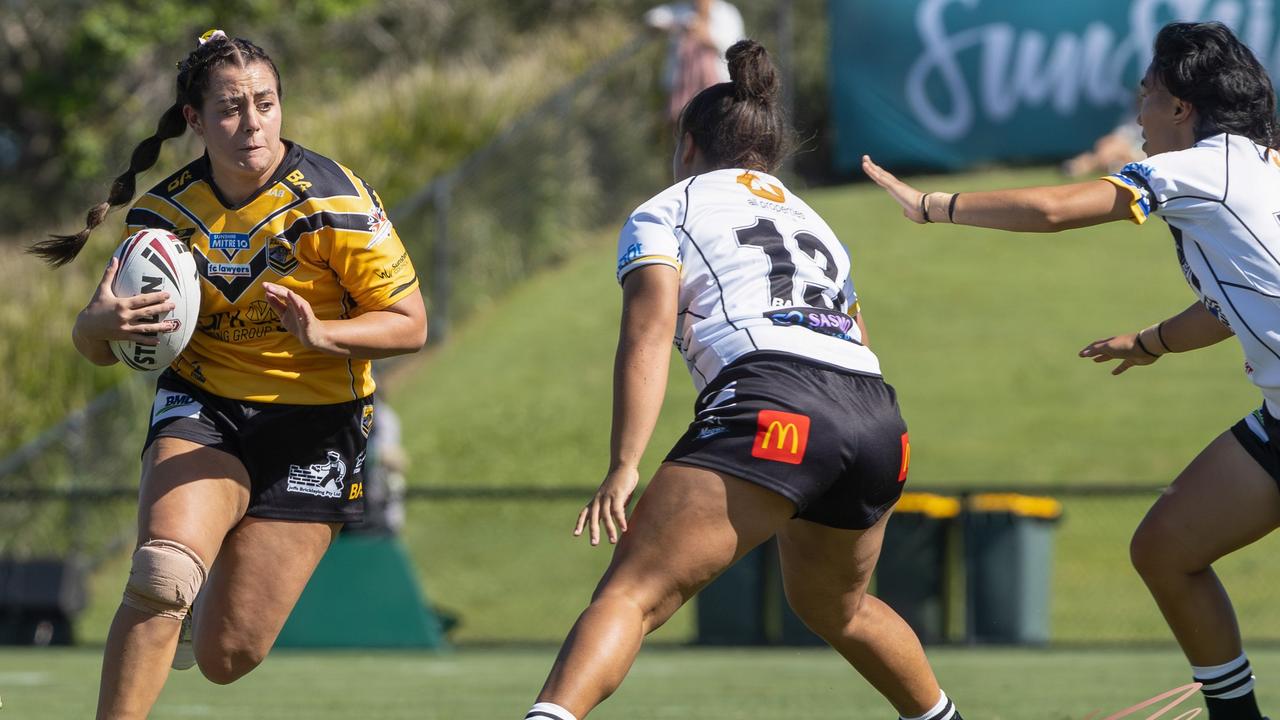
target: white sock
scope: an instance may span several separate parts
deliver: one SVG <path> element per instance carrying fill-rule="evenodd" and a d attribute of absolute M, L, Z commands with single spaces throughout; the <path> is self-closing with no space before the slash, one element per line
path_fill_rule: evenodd
<path fill-rule="evenodd" d="M 944 692 L 940 691 L 940 698 L 934 706 L 923 714 L 912 718 L 901 717 L 901 720 L 950 720 L 955 717 L 955 709 L 953 704 Z"/>
<path fill-rule="evenodd" d="M 1192 666 L 1193 676 L 1196 681 L 1203 684 L 1202 691 L 1206 697 L 1227 700 L 1241 697 L 1253 691 L 1255 682 L 1251 668 L 1246 656 L 1243 652 L 1239 657 L 1227 663 L 1213 666 Z"/>
<path fill-rule="evenodd" d="M 534 704 L 528 713 L 524 716 L 525 720 L 540 720 L 544 719 L 557 720 L 577 720 L 576 716 L 557 704 L 546 702 L 539 702 Z"/>

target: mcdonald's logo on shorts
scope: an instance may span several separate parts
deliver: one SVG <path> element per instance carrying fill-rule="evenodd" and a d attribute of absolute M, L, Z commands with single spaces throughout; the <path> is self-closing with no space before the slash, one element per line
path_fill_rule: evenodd
<path fill-rule="evenodd" d="M 810 422 L 810 417 L 803 415 L 771 410 L 760 410 L 757 417 L 757 433 L 752 448 L 752 457 L 791 464 L 802 464 L 807 446 Z"/>
<path fill-rule="evenodd" d="M 911 450 L 908 432 L 901 435 L 900 441 L 901 443 L 901 460 L 900 471 L 897 480 L 900 483 L 905 482 L 907 477 L 910 463 Z"/>

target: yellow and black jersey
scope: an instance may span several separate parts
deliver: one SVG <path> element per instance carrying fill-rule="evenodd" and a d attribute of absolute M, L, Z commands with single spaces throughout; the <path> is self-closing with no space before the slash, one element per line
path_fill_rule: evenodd
<path fill-rule="evenodd" d="M 308 301 L 319 319 L 342 319 L 389 307 L 412 293 L 419 284 L 415 270 L 375 191 L 352 171 L 297 144 L 286 143 L 287 153 L 277 172 L 263 187 L 238 205 L 227 203 L 214 185 L 207 156 L 201 157 L 158 184 L 138 200 L 126 216 L 128 234 L 147 227 L 170 230 L 190 246 L 203 282 L 199 326 L 188 346 L 171 366 L 178 374 L 213 394 L 239 400 L 309 405 L 337 403 L 365 397 L 374 391 L 369 361 L 345 359 L 306 349 L 285 327 L 267 302 L 262 281 L 274 282 L 297 292 Z"/>

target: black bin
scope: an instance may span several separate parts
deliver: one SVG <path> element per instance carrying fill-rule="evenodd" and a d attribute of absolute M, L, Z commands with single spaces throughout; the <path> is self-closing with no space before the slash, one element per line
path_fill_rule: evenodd
<path fill-rule="evenodd" d="M 909 624 L 923 643 L 937 643 L 948 640 L 950 609 L 949 575 L 956 518 L 960 515 L 961 505 L 959 499 L 927 493 L 904 493 L 887 525 L 881 554 L 875 574 L 874 594 L 891 607 Z"/>
<path fill-rule="evenodd" d="M 85 573 L 77 562 L 58 559 L 26 559 L 0 558 L 0 645 L 65 645 L 73 643 L 71 619 L 85 607 Z"/>

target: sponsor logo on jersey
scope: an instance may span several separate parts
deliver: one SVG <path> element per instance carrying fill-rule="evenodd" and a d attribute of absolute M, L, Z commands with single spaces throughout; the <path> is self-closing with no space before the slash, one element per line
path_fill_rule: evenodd
<path fill-rule="evenodd" d="M 177 190 L 193 177 L 190 171 L 184 170 L 181 174 L 167 185 L 167 191 L 171 193 Z"/>
<path fill-rule="evenodd" d="M 1231 325 L 1227 316 L 1220 303 L 1211 297 L 1205 296 L 1202 299 L 1202 303 L 1217 320 L 1227 329 L 1231 329 Z"/>
<path fill-rule="evenodd" d="M 250 240 L 247 233 L 214 233 L 209 236 L 209 250 L 221 250 L 227 261 L 233 261 L 237 253 L 242 250 L 248 250 L 250 246 Z"/>
<path fill-rule="evenodd" d="M 228 303 L 234 304 L 267 268 L 266 247 L 260 248 L 247 264 L 238 266 L 211 262 L 198 246 L 194 248 L 193 255 L 199 274 L 207 280 L 211 286 L 220 292 Z M 234 274 L 217 272 L 218 268 L 224 269 L 228 267 L 246 267 L 249 272 L 238 271 Z"/>
<path fill-rule="evenodd" d="M 347 468 L 339 453 L 329 450 L 327 454 L 327 462 L 303 466 L 290 464 L 287 475 L 287 492 L 330 498 L 341 498 L 345 487 L 344 481 Z"/>
<path fill-rule="evenodd" d="M 210 314 L 201 318 L 200 331 L 224 342 L 241 342 L 254 340 L 275 332 L 288 332 L 285 328 L 279 324 L 280 318 L 265 300 L 255 300 L 246 308 L 239 308 Z"/>
<path fill-rule="evenodd" d="M 909 468 L 911 451 L 909 437 L 908 433 L 904 432 L 900 437 L 902 459 L 897 480 L 900 483 L 905 482 L 907 477 Z"/>
<path fill-rule="evenodd" d="M 250 264 L 234 263 L 214 263 L 210 262 L 207 267 L 208 274 L 212 276 L 235 277 L 249 277 L 253 274 Z"/>
<path fill-rule="evenodd" d="M 366 451 L 361 451 L 357 457 L 352 472 L 352 476 L 360 475 L 362 473 L 363 467 L 366 457 Z"/>
<path fill-rule="evenodd" d="M 366 250 L 371 249 L 379 245 L 389 237 L 392 229 L 391 223 L 387 217 L 384 209 L 376 204 L 368 210 L 368 229 L 373 235 L 365 247 Z"/>
<path fill-rule="evenodd" d="M 151 421 L 152 425 L 161 420 L 180 417 L 194 418 L 198 417 L 202 406 L 190 395 L 167 390 L 159 390 L 154 400 Z"/>
<path fill-rule="evenodd" d="M 800 326 L 816 332 L 852 342 L 854 338 L 849 334 L 856 323 L 851 316 L 839 312 L 814 308 L 791 307 L 777 309 L 766 312 L 764 316 L 772 321 L 774 325 L 787 326 Z"/>
<path fill-rule="evenodd" d="M 385 280 L 392 279 L 408 261 L 408 257 L 407 252 L 403 252 L 399 258 L 392 263 L 384 267 L 375 270 L 375 275 L 380 278 Z"/>
<path fill-rule="evenodd" d="M 624 252 L 620 257 L 618 261 L 617 270 L 621 270 L 629 264 L 643 255 L 643 249 L 640 243 L 632 243 Z"/>
<path fill-rule="evenodd" d="M 803 460 L 807 447 L 810 423 L 810 418 L 804 415 L 772 410 L 760 410 L 757 416 L 757 432 L 752 448 L 752 457 L 791 464 L 800 464 Z"/>
<path fill-rule="evenodd" d="M 295 170 L 288 174 L 285 179 L 296 187 L 300 191 L 305 191 L 312 187 L 312 183 L 306 180 L 304 174 L 299 170 Z"/>
<path fill-rule="evenodd" d="M 771 183 L 765 183 L 758 177 L 748 171 L 743 173 L 737 177 L 736 181 L 744 186 L 755 196 L 777 203 L 786 203 L 786 198 L 784 191 L 778 186 Z"/>
<path fill-rule="evenodd" d="M 270 268 L 282 276 L 290 275 L 297 266 L 299 262 L 294 254 L 294 245 L 283 237 L 275 236 L 268 241 L 267 252 L 267 261 Z"/>
<path fill-rule="evenodd" d="M 367 405 L 363 408 L 363 412 L 361 422 L 361 431 L 364 437 L 368 438 L 370 434 L 373 425 L 374 407 L 373 405 Z"/>

